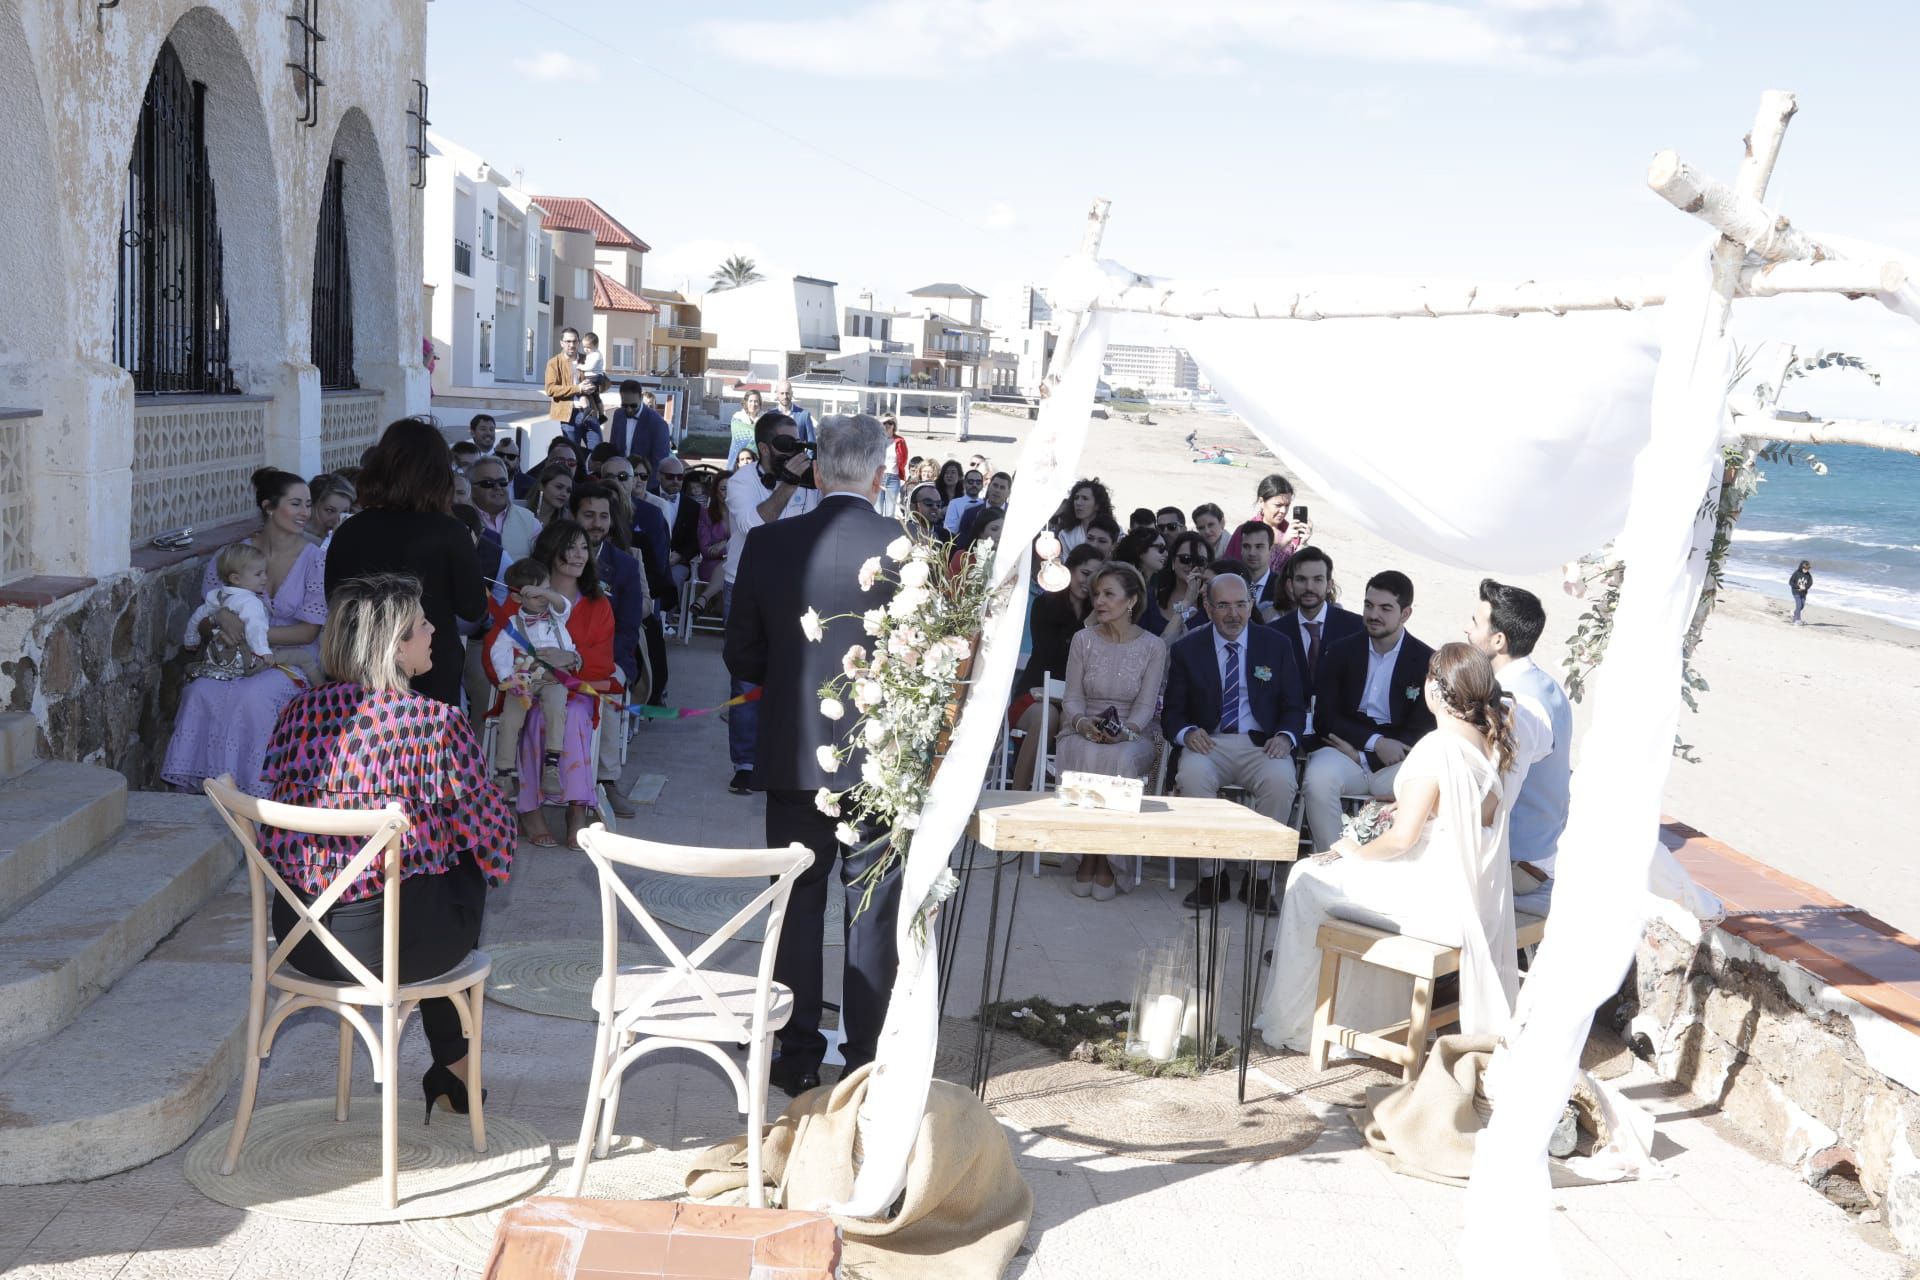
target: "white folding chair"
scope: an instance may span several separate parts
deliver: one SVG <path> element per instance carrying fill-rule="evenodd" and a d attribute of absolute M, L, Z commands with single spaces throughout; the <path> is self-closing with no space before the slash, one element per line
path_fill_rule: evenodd
<path fill-rule="evenodd" d="M 747 1117 L 748 1190 L 752 1207 L 764 1207 L 761 1149 L 773 1036 L 792 1013 L 792 992 L 772 979 L 773 965 L 792 885 L 814 856 L 801 844 L 770 850 L 673 846 L 616 835 L 597 825 L 582 832 L 581 843 L 599 876 L 602 920 L 602 966 L 593 994 L 597 1028 L 588 1094 L 568 1194 L 581 1195 L 590 1156 L 608 1155 L 624 1072 L 642 1056 L 659 1049 L 689 1048 L 714 1060 L 734 1083 L 738 1107 Z M 682 951 L 617 873 L 621 865 L 660 874 L 708 879 L 772 877 L 772 882 L 689 954 Z M 739 929 L 764 911 L 766 915 L 758 967 L 752 976 L 702 967 Z M 622 906 L 667 959 L 667 964 L 620 968 L 618 950 Z M 721 1046 L 748 1045 L 748 1062 L 745 1074 Z"/>
<path fill-rule="evenodd" d="M 1064 700 L 1066 688 L 1064 680 L 1054 679 L 1050 673 L 1042 672 L 1041 699 L 1039 699 L 1040 720 L 1037 730 L 1035 761 L 1029 789 L 1034 792 L 1048 791 L 1054 781 L 1055 755 L 1051 719 L 1054 700 Z M 1031 874 L 1037 878 L 1040 874 L 1040 854 L 1037 850 L 1031 856 Z"/>
<path fill-rule="evenodd" d="M 203 789 L 238 840 L 245 856 L 251 903 L 251 973 L 243 1087 L 221 1171 L 229 1176 L 236 1166 L 256 1099 L 261 1068 L 279 1028 L 291 1014 L 316 1006 L 340 1017 L 335 1120 L 347 1120 L 351 1087 L 353 1033 L 365 1040 L 381 1092 L 382 1172 L 387 1209 L 398 1206 L 397 1120 L 399 1043 L 406 1021 L 424 998 L 448 998 L 458 1012 L 469 1043 L 469 1123 L 475 1152 L 486 1151 L 482 1069 L 482 1012 L 490 959 L 484 951 L 473 951 L 455 968 L 431 980 L 404 984 L 397 981 L 401 884 L 398 875 L 388 877 L 384 894 L 382 975 L 377 976 L 329 932 L 321 918 L 375 861 L 392 868 L 399 842 L 411 824 L 397 804 L 375 811 L 329 810 L 265 801 L 243 794 L 228 775 L 203 781 Z M 260 825 L 308 834 L 365 838 L 366 843 L 311 904 L 302 900 L 258 850 L 257 832 Z M 315 979 L 286 966 L 293 949 L 311 933 L 352 979 Z M 267 947 L 271 906 L 267 885 L 291 906 L 299 921 L 269 954 Z M 380 1021 L 377 1031 L 364 1011 L 378 1008 Z M 269 987 L 277 993 L 270 1010 L 266 1004 Z"/>

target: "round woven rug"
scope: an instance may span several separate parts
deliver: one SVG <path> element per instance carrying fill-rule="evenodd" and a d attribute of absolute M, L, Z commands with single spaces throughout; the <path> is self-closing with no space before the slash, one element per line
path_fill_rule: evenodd
<path fill-rule="evenodd" d="M 767 886 L 764 881 L 736 879 L 704 879 L 646 876 L 633 884 L 635 895 L 659 921 L 697 934 L 708 935 L 719 929 Z M 823 940 L 827 946 L 844 946 L 844 894 L 828 891 Z M 743 926 L 733 938 L 756 943 L 764 939 L 764 912 Z"/>
<path fill-rule="evenodd" d="M 1400 1085 L 1401 1077 L 1370 1061 L 1331 1061 L 1325 1071 L 1313 1072 L 1308 1055 L 1285 1052 L 1266 1057 L 1254 1057 L 1250 1068 L 1274 1080 L 1284 1095 L 1309 1099 L 1322 1104 L 1357 1109 L 1366 1105 L 1369 1088 Z"/>
<path fill-rule="evenodd" d="M 601 964 L 600 944 L 596 941 L 532 941 L 488 945 L 492 966 L 488 982 L 488 997 L 494 1002 L 537 1014 L 592 1022 L 596 1019 L 591 1002 L 591 989 L 599 977 Z M 619 953 L 620 966 L 664 963 L 664 959 L 655 948 L 636 942 L 622 941 Z"/>
<path fill-rule="evenodd" d="M 401 1109 L 398 1138 L 400 1204 L 387 1209 L 381 1179 L 380 1107 L 378 1098 L 354 1097 L 347 1122 L 335 1122 L 332 1098 L 287 1103 L 256 1109 L 233 1175 L 219 1173 L 231 1129 L 231 1120 L 210 1131 L 188 1152 L 185 1175 L 200 1191 L 219 1203 L 280 1218 L 334 1224 L 379 1224 L 417 1218 L 464 1214 L 523 1198 L 548 1178 L 553 1166 L 553 1149 L 533 1126 L 502 1116 L 487 1117 L 488 1152 L 474 1153 L 466 1118 L 441 1111 L 438 1125 L 424 1126 L 414 1120 L 410 1094 Z"/>
<path fill-rule="evenodd" d="M 1021 1128 L 1079 1146 L 1134 1159 L 1181 1164 L 1222 1164 L 1260 1161 L 1290 1155 L 1311 1145 L 1322 1133 L 1321 1123 L 1307 1105 L 1282 1094 L 1238 1103 L 1236 1073 L 1222 1070 L 1200 1078 L 1147 1078 L 1086 1063 L 1054 1061 L 1021 1066 L 993 1078 L 987 1094 L 991 1109 Z"/>
<path fill-rule="evenodd" d="M 616 1137 L 608 1157 L 591 1160 L 583 1193 L 586 1198 L 673 1201 L 686 1196 L 685 1177 L 698 1151 L 665 1151 L 635 1136 Z M 407 1221 L 409 1234 L 440 1257 L 470 1272 L 482 1272 L 500 1222 L 510 1205 L 503 1203 L 478 1213 Z M 564 1145 L 546 1182 L 530 1194 L 566 1195 L 574 1144 Z"/>

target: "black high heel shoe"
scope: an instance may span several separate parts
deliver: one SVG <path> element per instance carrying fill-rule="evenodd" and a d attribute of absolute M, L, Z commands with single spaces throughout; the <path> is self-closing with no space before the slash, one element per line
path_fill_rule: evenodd
<path fill-rule="evenodd" d="M 423 1121 L 423 1126 L 429 1124 L 436 1102 L 444 1097 L 453 1113 L 464 1115 L 469 1112 L 469 1096 L 466 1084 L 448 1068 L 435 1064 L 423 1076 L 423 1090 L 426 1100 L 426 1117 Z M 482 1089 L 483 1104 L 487 1096 L 487 1090 Z"/>

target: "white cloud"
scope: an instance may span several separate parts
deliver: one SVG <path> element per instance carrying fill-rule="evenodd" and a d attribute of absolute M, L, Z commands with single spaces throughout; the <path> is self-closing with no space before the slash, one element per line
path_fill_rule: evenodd
<path fill-rule="evenodd" d="M 983 220 L 983 225 L 990 229 L 1005 229 L 1016 225 L 1018 218 L 1012 206 L 1004 202 L 995 202 L 990 207 Z"/>
<path fill-rule="evenodd" d="M 543 50 L 530 57 L 519 58 L 514 61 L 514 68 L 529 79 L 554 82 L 593 82 L 599 79 L 599 69 L 596 64 L 574 57 L 560 50 Z"/>
<path fill-rule="evenodd" d="M 864 73 L 918 78 L 964 72 L 968 64 L 1031 53 L 1174 72 L 1219 74 L 1277 54 L 1334 57 L 1373 63 L 1535 67 L 1604 65 L 1673 57 L 1667 43 L 1688 25 L 1682 8 L 1649 0 L 1296 0 L 1186 0 L 1172 17 L 1163 0 L 955 0 L 934 6 L 918 0 L 869 0 L 838 16 L 707 22 L 701 30 L 716 47 L 744 61 L 831 76 L 857 65 Z"/>

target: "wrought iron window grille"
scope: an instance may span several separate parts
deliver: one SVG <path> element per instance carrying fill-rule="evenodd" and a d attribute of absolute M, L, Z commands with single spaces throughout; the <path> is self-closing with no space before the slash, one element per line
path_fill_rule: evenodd
<path fill-rule="evenodd" d="M 294 72 L 303 104 L 299 122 L 310 129 L 319 123 L 318 89 L 326 83 L 317 73 L 317 47 L 327 39 L 317 28 L 318 0 L 301 0 L 302 8 L 300 12 L 288 15 L 286 20 L 298 29 L 294 37 L 300 48 L 300 61 L 285 64 Z"/>
<path fill-rule="evenodd" d="M 416 103 L 405 112 L 411 122 L 412 140 L 408 143 L 407 151 L 414 164 L 414 176 L 410 184 L 413 189 L 424 189 L 427 184 L 427 131 L 431 123 L 428 114 L 429 90 L 425 83 L 417 79 L 413 81 L 416 91 Z"/>
<path fill-rule="evenodd" d="M 344 200 L 346 160 L 335 156 L 330 161 L 320 209 L 316 240 L 311 313 L 311 360 L 319 371 L 322 389 L 352 389 L 358 386 L 354 368 L 351 269 Z"/>

